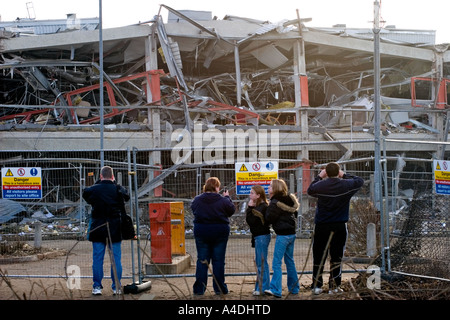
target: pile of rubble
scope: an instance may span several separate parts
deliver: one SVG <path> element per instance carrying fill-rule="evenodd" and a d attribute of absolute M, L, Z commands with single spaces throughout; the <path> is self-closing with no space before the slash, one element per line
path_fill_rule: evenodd
<path fill-rule="evenodd" d="M 53 237 L 64 235 L 75 235 L 80 234 L 80 218 L 78 215 L 78 211 L 71 208 L 64 212 L 71 212 L 62 216 L 62 214 L 54 215 L 44 206 L 31 212 L 19 203 L 15 201 L 6 199 L 0 199 L 0 233 L 5 238 L 9 236 L 19 236 L 23 238 L 34 235 L 36 222 L 40 222 L 41 231 L 44 236 Z"/>

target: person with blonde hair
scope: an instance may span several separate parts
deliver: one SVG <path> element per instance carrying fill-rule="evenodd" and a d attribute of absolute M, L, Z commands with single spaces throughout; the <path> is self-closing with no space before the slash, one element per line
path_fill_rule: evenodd
<path fill-rule="evenodd" d="M 296 231 L 298 212 L 300 205 L 295 195 L 289 193 L 285 181 L 281 179 L 273 179 L 269 187 L 270 202 L 266 212 L 266 217 L 267 223 L 271 224 L 276 234 L 275 244 L 272 263 L 273 274 L 270 283 L 270 289 L 264 291 L 264 293 L 278 297 L 282 297 L 282 261 L 283 257 L 286 265 L 287 277 L 287 282 L 289 293 L 294 294 L 299 294 L 299 288 L 298 277 L 294 259 L 294 247 L 296 236 Z"/>
<path fill-rule="evenodd" d="M 252 245 L 255 249 L 255 262 L 257 269 L 257 279 L 253 295 L 257 296 L 266 290 L 270 289 L 269 285 L 270 281 L 270 272 L 267 260 L 268 256 L 268 248 L 271 238 L 269 225 L 266 220 L 265 217 L 266 210 L 268 206 L 268 202 L 266 198 L 265 189 L 260 185 L 253 185 L 250 192 L 248 205 L 246 211 L 246 221 L 250 228 L 250 232 L 252 233 Z"/>
<path fill-rule="evenodd" d="M 196 274 L 196 280 L 193 286 L 193 291 L 195 295 L 203 295 L 207 287 L 208 272 L 210 261 L 212 264 L 213 278 L 213 288 L 216 294 L 228 294 L 228 289 L 225 280 L 225 259 L 226 249 L 230 231 L 229 223 L 229 219 L 235 212 L 235 207 L 226 189 L 222 195 L 219 193 L 221 184 L 219 179 L 215 177 L 208 178 L 203 187 L 203 193 L 195 197 L 190 205 L 194 215 L 194 235 L 197 251 Z"/>

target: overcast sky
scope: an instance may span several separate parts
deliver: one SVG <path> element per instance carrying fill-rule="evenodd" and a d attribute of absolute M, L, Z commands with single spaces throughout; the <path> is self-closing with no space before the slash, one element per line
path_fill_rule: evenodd
<path fill-rule="evenodd" d="M 305 25 L 312 27 L 330 27 L 335 24 L 344 24 L 352 28 L 372 28 L 374 15 L 374 0 L 245 0 L 225 0 L 221 1 L 201 0 L 102 0 L 102 6 L 103 28 L 118 27 L 150 20 L 160 12 L 160 5 L 164 4 L 176 10 L 195 10 L 210 11 L 221 20 L 226 15 L 232 15 L 275 22 L 285 19 L 295 19 L 297 8 L 301 18 L 313 18 Z M 436 43 L 450 43 L 450 21 L 449 16 L 450 0 L 381 0 L 381 17 L 385 25 L 394 25 L 399 29 L 436 30 Z M 99 1 L 89 0 L 0 0 L 0 15 L 2 21 L 11 21 L 20 18 L 34 17 L 39 20 L 52 19 L 64 19 L 68 13 L 76 13 L 78 18 L 86 18 L 99 17 Z M 161 9 L 161 14 L 165 22 L 167 18 L 167 9 Z M 31 4 L 32 9 L 27 11 L 27 3 Z"/>

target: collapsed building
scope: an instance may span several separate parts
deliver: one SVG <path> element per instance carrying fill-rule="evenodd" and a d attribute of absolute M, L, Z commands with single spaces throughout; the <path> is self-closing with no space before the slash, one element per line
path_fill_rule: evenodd
<path fill-rule="evenodd" d="M 224 186 L 230 188 L 234 181 L 233 166 L 235 161 L 263 161 L 268 158 L 278 160 L 280 174 L 302 199 L 302 213 L 299 217 L 299 231 L 312 231 L 313 214 L 305 191 L 313 174 L 311 168 L 336 160 L 365 178 L 371 189 L 375 163 L 375 106 L 374 29 L 350 29 L 343 25 L 326 28 L 311 28 L 309 18 L 270 22 L 228 15 L 220 20 L 207 11 L 180 11 L 161 5 L 169 14 L 165 24 L 159 14 L 145 23 L 101 30 L 98 19 L 79 19 L 69 14 L 66 20 L 0 22 L 0 166 L 39 166 L 46 169 L 42 200 L 35 201 L 15 201 L 0 199 L 0 235 L 18 234 L 14 223 L 21 223 L 19 236 L 30 233 L 36 219 L 46 222 L 42 229 L 52 237 L 86 230 L 86 211 L 81 195 L 83 186 L 94 183 L 100 165 L 98 150 L 108 150 L 104 163 L 114 165 L 117 179 L 124 184 L 133 173 L 135 197 L 145 209 L 150 201 L 181 200 L 187 202 L 197 194 L 207 174 L 218 175 Z M 436 253 L 439 263 L 448 260 L 448 248 L 440 251 L 419 243 L 423 240 L 415 234 L 448 236 L 448 205 L 441 197 L 414 197 L 410 190 L 419 188 L 430 194 L 431 159 L 447 159 L 448 111 L 448 88 L 450 68 L 450 54 L 447 44 L 435 44 L 435 32 L 428 30 L 401 30 L 392 26 L 380 29 L 381 133 L 390 142 L 383 145 L 385 171 L 393 170 L 392 179 L 382 181 L 391 191 L 383 200 L 388 209 L 392 235 L 406 235 L 392 247 L 393 257 L 403 259 L 422 245 L 424 252 Z M 233 198 L 241 213 L 233 216 L 232 230 L 245 230 L 245 199 Z M 242 153 L 238 147 L 216 156 L 226 143 L 230 132 L 233 146 L 235 139 L 248 146 Z M 186 147 L 215 148 L 213 152 L 172 153 L 180 145 Z M 127 150 L 142 150 L 138 163 L 131 170 Z M 429 265 L 421 258 L 413 258 L 429 270 L 436 270 L 436 264 Z M 184 218 L 187 234 L 192 226 L 192 214 Z M 369 217 L 372 212 L 371 202 L 364 201 Z M 429 237 L 433 244 L 442 244 L 441 238 Z M 407 209 L 405 198 L 412 199 L 410 214 Z M 364 199 L 374 193 L 364 190 Z M 411 176 L 400 176 L 401 171 L 409 172 Z M 380 215 L 371 215 L 378 224 Z M 421 179 L 421 173 L 428 173 L 427 179 Z M 206 171 L 195 170 L 204 166 Z"/>
<path fill-rule="evenodd" d="M 100 62 L 98 19 L 73 20 L 73 15 L 68 16 L 71 28 L 57 29 L 47 33 L 37 31 L 42 21 L 29 21 L 25 32 L 19 25 L 0 25 L 0 123 L 1 151 L 52 150 L 71 150 L 99 149 L 99 123 L 104 122 L 104 148 L 110 150 L 132 147 L 156 150 L 148 158 L 149 165 L 165 168 L 174 166 L 169 151 L 180 142 L 172 134 L 181 128 L 192 134 L 196 125 L 225 132 L 230 129 L 254 130 L 259 133 L 277 129 L 279 141 L 279 158 L 308 165 L 325 163 L 331 160 L 352 164 L 361 162 L 373 169 L 374 142 L 374 43 L 372 29 L 347 29 L 344 24 L 325 29 L 310 27 L 310 18 L 287 20 L 278 22 L 262 21 L 237 16 L 213 17 L 210 11 L 178 11 L 165 5 L 160 6 L 168 12 L 168 20 L 164 24 L 161 14 L 144 23 L 102 30 L 103 67 Z M 392 26 L 381 29 L 380 59 L 382 134 L 392 139 L 418 141 L 446 141 L 448 132 L 447 109 L 450 55 L 446 44 L 436 46 L 434 30 L 400 30 Z M 417 159 L 445 158 L 445 144 L 422 144 L 388 143 L 387 156 L 414 158 L 413 170 L 430 171 L 426 163 Z M 319 144 L 328 141 L 345 141 L 350 140 L 369 141 L 365 143 L 345 143 Z M 104 78 L 104 90 L 100 90 L 99 78 Z M 102 114 L 100 98 L 104 94 L 104 110 Z M 259 156 L 246 153 L 243 160 Z M 184 159 L 186 163 L 195 163 L 197 159 Z"/>

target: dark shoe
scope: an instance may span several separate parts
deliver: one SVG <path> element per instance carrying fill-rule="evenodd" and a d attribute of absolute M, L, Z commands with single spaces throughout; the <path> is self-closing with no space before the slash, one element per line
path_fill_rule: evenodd
<path fill-rule="evenodd" d="M 218 291 L 220 292 L 215 292 L 216 295 L 223 295 L 221 294 L 225 295 L 228 294 L 228 291 L 224 292 L 222 292 Z"/>

